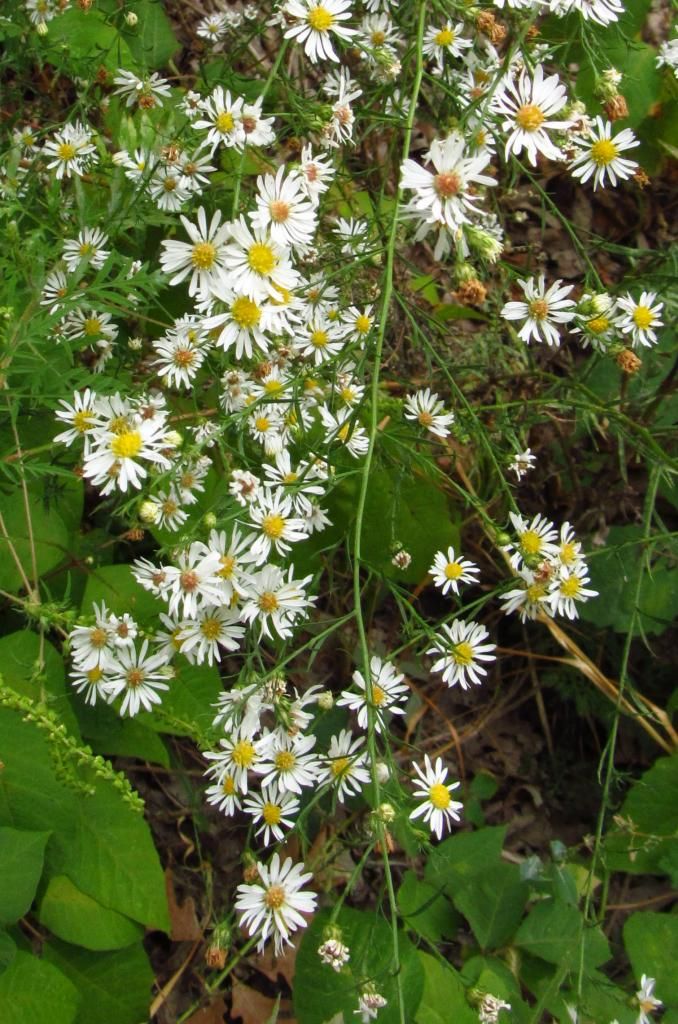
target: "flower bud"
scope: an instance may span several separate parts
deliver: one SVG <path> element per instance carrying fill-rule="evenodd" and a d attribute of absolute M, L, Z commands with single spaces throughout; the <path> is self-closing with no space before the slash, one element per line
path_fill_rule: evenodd
<path fill-rule="evenodd" d="M 152 500 L 144 500 L 139 507 L 139 517 L 143 522 L 151 524 L 156 523 L 160 515 L 160 506 Z"/>
<path fill-rule="evenodd" d="M 138 17 L 136 13 L 130 10 L 125 16 L 125 21 L 128 26 L 132 28 L 136 26 L 138 22 Z"/>

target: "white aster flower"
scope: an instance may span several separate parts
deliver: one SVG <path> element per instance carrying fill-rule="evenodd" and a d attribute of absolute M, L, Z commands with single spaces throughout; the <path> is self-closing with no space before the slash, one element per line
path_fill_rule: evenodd
<path fill-rule="evenodd" d="M 253 794 L 244 803 L 244 811 L 252 816 L 255 825 L 261 822 L 260 826 L 255 832 L 256 837 L 263 835 L 263 845 L 267 846 L 274 841 L 283 841 L 286 830 L 294 826 L 294 818 L 299 811 L 300 805 L 298 798 L 289 792 L 279 792 L 275 786 L 264 786 L 260 794 Z"/>
<path fill-rule="evenodd" d="M 374 985 L 370 983 L 360 993 L 358 1003 L 358 1008 L 353 1014 L 361 1016 L 361 1024 L 367 1024 L 377 1018 L 379 1010 L 383 1008 L 387 1005 L 387 1000 L 375 989 Z"/>
<path fill-rule="evenodd" d="M 639 1007 L 639 1013 L 636 1024 L 653 1024 L 650 1020 L 649 1014 L 660 1008 L 664 1004 L 654 994 L 656 980 L 644 974 L 641 977 L 640 989 L 636 993 L 636 997 Z"/>
<path fill-rule="evenodd" d="M 665 41 L 660 45 L 656 60 L 657 67 L 665 66 L 673 70 L 674 74 L 678 78 L 678 37 Z"/>
<path fill-rule="evenodd" d="M 463 37 L 464 23 L 460 22 L 454 25 L 449 21 L 440 27 L 432 27 L 426 30 L 423 43 L 423 51 L 424 55 L 435 61 L 441 69 L 444 65 L 446 56 L 457 57 L 462 56 L 464 50 L 472 47 L 472 40 Z"/>
<path fill-rule="evenodd" d="M 578 618 L 577 604 L 586 602 L 592 597 L 598 596 L 598 592 L 587 588 L 586 584 L 590 582 L 588 575 L 588 570 L 585 563 L 580 562 L 575 564 L 570 568 L 563 566 L 558 575 L 551 581 L 548 598 L 551 606 L 552 615 L 564 615 L 571 620 Z"/>
<path fill-rule="evenodd" d="M 330 966 L 334 971 L 339 972 L 348 962 L 350 958 L 350 948 L 337 938 L 329 938 L 321 944 L 318 948 L 317 952 L 323 964 Z"/>
<path fill-rule="evenodd" d="M 285 166 L 280 166 L 275 176 L 271 175 L 259 176 L 257 182 L 256 210 L 249 216 L 254 229 L 263 232 L 268 231 L 271 239 L 279 245 L 296 248 L 303 252 L 311 243 L 317 224 L 317 218 L 314 205 L 308 197 L 300 175 L 293 171 L 287 175 Z"/>
<path fill-rule="evenodd" d="M 70 273 L 75 271 L 81 261 L 95 269 L 101 269 L 111 251 L 104 249 L 109 240 L 105 233 L 98 228 L 83 228 L 75 239 L 64 241 L 63 258 Z"/>
<path fill-rule="evenodd" d="M 352 679 L 359 692 L 343 691 L 337 702 L 337 706 L 345 706 L 356 712 L 359 726 L 366 731 L 369 721 L 368 706 L 374 711 L 374 729 L 380 733 L 385 724 L 384 713 L 404 715 L 405 711 L 400 705 L 408 692 L 408 686 L 403 684 L 404 675 L 398 672 L 390 662 L 384 661 L 375 655 L 370 658 L 371 700 L 365 679 L 361 671 L 357 669 L 353 674 Z"/>
<path fill-rule="evenodd" d="M 159 358 L 152 364 L 157 368 L 157 372 L 167 386 L 187 389 L 192 388 L 195 377 L 203 363 L 206 355 L 205 349 L 201 343 L 187 335 L 183 337 L 165 338 L 156 339 L 153 344 L 153 348 Z"/>
<path fill-rule="evenodd" d="M 104 601 L 101 605 L 93 604 L 93 609 L 95 621 L 93 625 L 77 626 L 70 632 L 69 637 L 72 655 L 78 669 L 86 671 L 97 667 L 107 671 L 112 665 L 115 653 L 114 633 L 110 623 L 110 616 Z"/>
<path fill-rule="evenodd" d="M 435 586 L 440 587 L 445 595 L 451 590 L 459 596 L 459 583 L 478 583 L 479 568 L 473 562 L 459 558 L 455 554 L 454 548 L 450 546 L 446 552 L 442 551 L 437 552 L 429 572 L 433 579 Z"/>
<path fill-rule="evenodd" d="M 510 561 L 513 568 L 519 569 L 525 560 L 549 559 L 555 557 L 559 551 L 557 543 L 558 535 L 553 523 L 540 514 L 535 515 L 531 522 L 512 512 L 508 516 L 517 535 L 517 542 L 509 544 L 504 550 L 513 551 Z"/>
<path fill-rule="evenodd" d="M 291 549 L 290 545 L 306 539 L 308 535 L 305 530 L 303 520 L 293 515 L 292 497 L 280 491 L 266 488 L 249 507 L 249 513 L 252 523 L 260 532 L 252 545 L 251 551 L 255 565 L 260 565 L 267 561 L 273 548 L 281 557 L 288 554 Z"/>
<path fill-rule="evenodd" d="M 54 442 L 64 444 L 69 447 L 75 441 L 83 439 L 85 453 L 89 452 L 93 435 L 98 423 L 97 394 L 88 388 L 83 392 L 75 392 L 72 405 L 62 398 L 59 403 L 64 407 L 55 411 L 56 419 L 67 425 L 68 429 L 55 436 Z"/>
<path fill-rule="evenodd" d="M 463 689 L 468 689 L 471 683 L 478 685 L 482 683 L 481 677 L 487 674 L 486 669 L 479 663 L 497 660 L 493 652 L 497 645 L 483 643 L 490 636 L 485 627 L 475 622 L 466 622 L 455 619 L 451 625 L 443 624 L 441 633 L 436 635 L 433 647 L 426 652 L 432 656 L 439 656 L 432 666 L 432 671 L 442 673 L 443 680 L 451 687 L 459 683 Z"/>
<path fill-rule="evenodd" d="M 579 12 L 585 20 L 591 21 L 602 26 L 606 26 L 618 20 L 625 9 L 620 0 L 550 0 L 550 10 L 559 17 L 563 17 L 575 10 Z"/>
<path fill-rule="evenodd" d="M 650 347 L 657 342 L 656 328 L 662 326 L 663 322 L 659 317 L 663 307 L 663 302 L 655 303 L 656 293 L 643 291 L 638 301 L 629 294 L 616 300 L 622 313 L 617 325 L 622 333 L 631 336 L 632 346 L 640 345 Z"/>
<path fill-rule="evenodd" d="M 111 699 L 111 695 L 107 687 L 108 678 L 101 666 L 96 665 L 88 669 L 84 668 L 76 663 L 69 672 L 71 682 L 77 693 L 82 694 L 85 703 L 95 707 L 98 696 L 108 703 Z"/>
<path fill-rule="evenodd" d="M 43 154 L 52 161 L 47 164 L 48 169 L 55 169 L 56 176 L 59 181 L 64 177 L 70 178 L 71 174 L 82 176 L 93 160 L 96 151 L 91 130 L 80 122 L 73 124 L 67 124 L 60 131 L 55 133 L 53 138 L 46 141 L 43 148 Z"/>
<path fill-rule="evenodd" d="M 556 347 L 560 345 L 560 337 L 557 325 L 571 322 L 575 316 L 576 303 L 567 297 L 573 289 L 572 285 L 563 285 L 559 278 L 546 290 L 544 274 L 537 279 L 532 278 L 517 281 L 525 296 L 524 301 L 508 301 L 501 310 L 501 316 L 509 321 L 524 320 L 517 335 L 528 344 L 533 339 Z"/>
<path fill-rule="evenodd" d="M 600 186 L 605 187 L 607 177 L 613 187 L 620 181 L 633 176 L 639 165 L 634 161 L 621 157 L 620 154 L 641 144 L 630 129 L 624 129 L 616 134 L 612 135 L 612 123 L 597 116 L 586 138 L 578 143 L 576 155 L 569 165 L 572 175 L 583 183 L 593 177 L 594 191 Z"/>
<path fill-rule="evenodd" d="M 105 688 L 113 700 L 125 692 L 119 715 L 135 715 L 142 709 L 152 712 L 153 706 L 161 703 L 160 691 L 168 690 L 166 670 L 167 663 L 162 654 L 148 655 L 148 641 L 144 640 L 139 650 L 133 644 L 118 649 L 115 661 L 109 673 Z"/>
<path fill-rule="evenodd" d="M 162 566 L 164 577 L 162 584 L 162 592 L 169 605 L 169 614 L 173 615 L 181 609 L 184 616 L 192 619 L 196 617 L 198 609 L 206 605 L 221 605 L 222 585 L 218 574 L 221 566 L 219 554 L 208 549 L 202 542 L 193 541 L 188 548 L 180 552 L 177 565 Z"/>
<path fill-rule="evenodd" d="M 217 86 L 208 98 L 201 101 L 200 106 L 204 115 L 201 119 L 193 121 L 193 127 L 197 130 L 207 130 L 205 144 L 211 146 L 213 154 L 220 144 L 230 148 L 243 149 L 245 142 L 245 133 L 241 120 L 244 100 L 240 98 L 233 99 L 229 91 Z"/>
<path fill-rule="evenodd" d="M 113 80 L 113 84 L 119 87 L 113 91 L 113 95 L 120 95 L 126 97 L 126 107 L 131 107 L 136 103 L 140 108 L 145 110 L 163 106 L 163 98 L 171 97 L 171 88 L 169 83 L 156 72 L 143 78 L 137 77 L 132 71 L 120 69 Z"/>
<path fill-rule="evenodd" d="M 345 797 L 357 795 L 370 781 L 370 774 L 367 764 L 367 753 L 365 747 L 365 737 L 355 736 L 345 728 L 337 735 L 331 737 L 330 744 L 322 764 L 319 781 L 331 785 L 335 791 L 339 802 L 343 804 Z"/>
<path fill-rule="evenodd" d="M 328 443 L 337 440 L 343 444 L 354 457 L 359 457 L 367 452 L 369 445 L 369 440 L 365 430 L 358 422 L 353 411 L 349 408 L 339 409 L 336 415 L 332 414 L 326 406 L 322 405 L 318 408 L 326 433 L 326 439 Z"/>
<path fill-rule="evenodd" d="M 276 138 L 273 126 L 275 118 L 271 117 L 266 118 L 262 116 L 263 98 L 259 97 L 254 103 L 244 103 L 240 116 L 240 123 L 245 134 L 245 144 L 263 147 L 268 147 L 275 143 Z"/>
<path fill-rule="evenodd" d="M 152 463 L 163 469 L 170 468 L 170 462 L 162 450 L 166 445 L 164 423 L 149 419 L 140 419 L 132 421 L 124 421 L 113 430 L 106 429 L 94 433 L 91 450 L 85 454 L 83 475 L 97 486 L 103 486 L 102 493 L 107 494 L 116 488 L 125 493 L 130 486 L 139 489 L 148 472 L 139 460 Z"/>
<path fill-rule="evenodd" d="M 514 473 L 519 481 L 533 468 L 536 462 L 536 456 L 532 453 L 529 447 L 523 451 L 515 453 L 509 465 L 508 469 Z"/>
<path fill-rule="evenodd" d="M 316 736 L 290 735 L 278 729 L 268 737 L 269 742 L 260 762 L 256 766 L 255 771 L 263 777 L 262 786 L 275 786 L 280 793 L 288 791 L 301 794 L 303 788 L 314 788 L 318 779 L 320 765 L 317 757 L 312 751 L 316 743 Z"/>
<path fill-rule="evenodd" d="M 518 585 L 503 594 L 500 599 L 503 605 L 502 611 L 506 614 L 518 613 L 522 623 L 534 620 L 542 613 L 552 616 L 548 590 L 551 577 L 551 572 L 537 573 L 523 566 L 519 571 L 516 582 L 520 581 Z"/>
<path fill-rule="evenodd" d="M 216 43 L 225 37 L 227 30 L 225 19 L 223 13 L 217 12 L 206 16 L 199 21 L 196 27 L 196 35 L 210 42 Z"/>
<path fill-rule="evenodd" d="M 285 37 L 304 44 L 304 50 L 313 64 L 323 59 L 339 62 L 338 58 L 332 44 L 331 34 L 344 41 L 349 41 L 356 31 L 348 28 L 341 23 L 351 18 L 351 0 L 287 0 L 283 8 L 284 13 L 296 19 L 297 23 L 285 30 Z"/>
<path fill-rule="evenodd" d="M 148 186 L 149 195 L 155 200 L 159 209 L 168 212 L 178 212 L 191 196 L 191 185 L 189 180 L 179 171 L 170 166 L 166 167 L 159 167 L 154 171 Z"/>
<path fill-rule="evenodd" d="M 406 396 L 404 404 L 404 414 L 406 419 L 416 422 L 430 432 L 435 438 L 443 439 L 448 436 L 450 432 L 448 428 L 454 421 L 454 414 L 445 412 L 443 403 L 436 393 L 431 392 L 430 388 L 417 391 L 414 395 Z"/>
<path fill-rule="evenodd" d="M 229 224 L 221 224 L 221 214 L 218 210 L 213 216 L 208 226 L 205 211 L 201 206 L 197 213 L 197 225 L 192 223 L 185 217 L 181 215 L 181 221 L 191 240 L 190 243 L 167 239 L 162 242 L 163 251 L 160 258 L 161 267 L 164 273 L 171 275 L 170 284 L 175 285 L 190 277 L 188 292 L 189 296 L 208 297 L 213 288 L 223 281 L 225 262 L 225 243 L 229 236 Z"/>
<path fill-rule="evenodd" d="M 237 650 L 240 646 L 240 641 L 245 633 L 244 627 L 240 625 L 238 612 L 227 607 L 217 607 L 211 606 L 199 610 L 195 619 L 186 621 L 182 625 L 180 636 L 181 652 L 190 660 L 202 665 L 205 661 L 211 666 L 215 661 L 221 661 L 221 648 L 229 652 Z"/>
<path fill-rule="evenodd" d="M 225 777 L 230 776 L 233 780 L 235 792 L 248 794 L 248 773 L 254 770 L 268 743 L 268 737 L 254 739 L 252 734 L 241 726 L 224 739 L 219 740 L 219 750 L 215 752 L 204 752 L 205 759 L 211 762 L 205 774 L 216 779 L 217 783 L 221 783 Z"/>
<path fill-rule="evenodd" d="M 242 806 L 239 793 L 233 775 L 228 774 L 224 774 L 220 781 L 207 788 L 205 792 L 207 803 L 215 807 L 227 816 L 233 816 Z"/>
<path fill-rule="evenodd" d="M 459 812 L 463 808 L 463 804 L 452 799 L 451 792 L 459 788 L 460 782 L 448 784 L 446 780 L 448 769 L 444 766 L 441 758 L 436 759 L 435 765 L 432 765 L 428 755 L 424 755 L 424 769 L 412 761 L 412 765 L 418 777 L 415 784 L 414 796 L 423 801 L 410 815 L 410 819 L 421 817 L 428 823 L 432 832 L 440 839 L 444 830 L 449 829 L 451 820 L 460 821 Z"/>
<path fill-rule="evenodd" d="M 525 148 L 530 165 L 536 166 L 538 152 L 548 159 L 557 160 L 563 159 L 563 153 L 549 138 L 547 129 L 564 129 L 570 127 L 571 119 L 554 120 L 553 116 L 563 109 L 567 102 L 567 92 L 556 74 L 545 78 L 542 65 L 537 65 L 533 77 L 524 69 L 517 80 L 510 74 L 504 78 L 491 102 L 491 110 L 503 118 L 502 129 L 509 134 L 505 146 L 506 159 L 512 154 L 518 157 Z"/>
<path fill-rule="evenodd" d="M 281 864 L 279 855 L 275 852 L 268 867 L 260 863 L 257 866 L 260 878 L 256 883 L 238 885 L 235 909 L 241 913 L 240 924 L 252 935 L 259 935 L 258 949 L 261 953 L 270 935 L 274 937 L 275 956 L 282 954 L 285 944 L 291 944 L 289 934 L 308 924 L 302 915 L 313 913 L 316 907 L 317 896 L 311 891 L 301 888 L 312 879 L 312 873 L 303 873 L 303 864 L 293 865 L 292 859 L 288 858 Z"/>
<path fill-rule="evenodd" d="M 451 232 L 455 232 L 461 224 L 468 222 L 470 214 L 477 214 L 474 205 L 478 200 L 477 185 L 493 186 L 497 184 L 494 178 L 481 173 L 490 161 L 490 153 L 481 153 L 475 156 L 466 156 L 466 141 L 461 134 L 454 132 L 442 140 L 433 140 L 427 159 L 433 164 L 435 171 L 429 171 L 410 159 L 405 160 L 401 169 L 401 186 L 416 193 L 411 205 L 430 223 L 444 223 Z"/>
<path fill-rule="evenodd" d="M 229 278 L 229 285 L 235 290 L 243 293 L 256 302 L 260 301 L 269 296 L 274 300 L 287 292 L 293 292 L 300 280 L 298 272 L 292 266 L 289 249 L 278 244 L 266 232 L 250 230 L 244 216 L 230 224 L 232 240 L 225 249 L 225 263 Z"/>
<path fill-rule="evenodd" d="M 301 616 L 315 601 L 315 597 L 306 595 L 305 588 L 312 580 L 312 575 L 296 581 L 293 577 L 293 567 L 289 567 L 287 577 L 283 570 L 273 565 L 266 565 L 260 572 L 250 575 L 248 596 L 241 609 L 241 619 L 248 623 L 259 623 L 260 636 L 272 637 L 271 629 L 282 638 L 291 636 L 293 627 Z"/>
<path fill-rule="evenodd" d="M 300 167 L 301 181 L 306 193 L 313 204 L 317 206 L 321 195 L 329 189 L 330 184 L 336 173 L 326 156 L 314 156 L 311 144 L 305 144 L 302 148 L 300 158 Z"/>

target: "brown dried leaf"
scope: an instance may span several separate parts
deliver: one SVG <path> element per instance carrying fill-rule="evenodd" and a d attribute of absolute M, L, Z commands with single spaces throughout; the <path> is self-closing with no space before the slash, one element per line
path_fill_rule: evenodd
<path fill-rule="evenodd" d="M 210 1005 L 199 1010 L 186 1021 L 186 1024 L 224 1024 L 224 1017 L 227 1011 L 227 1007 L 222 997 L 217 997 Z"/>
<path fill-rule="evenodd" d="M 170 938 L 174 941 L 196 941 L 202 939 L 203 933 L 197 918 L 194 900 L 189 896 L 183 903 L 179 904 L 176 897 L 171 869 L 167 868 L 165 872 L 165 882 L 171 926 L 170 931 Z"/>

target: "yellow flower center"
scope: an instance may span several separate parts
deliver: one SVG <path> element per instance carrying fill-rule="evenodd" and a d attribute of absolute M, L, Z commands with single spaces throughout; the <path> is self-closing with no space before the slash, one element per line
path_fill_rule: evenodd
<path fill-rule="evenodd" d="M 338 439 L 345 443 L 348 441 L 350 434 L 349 435 L 350 428 L 348 422 L 342 426 L 337 435 Z"/>
<path fill-rule="evenodd" d="M 601 139 L 592 145 L 590 153 L 590 157 L 597 166 L 601 167 L 609 165 L 618 155 L 619 151 L 616 145 L 610 139 Z"/>
<path fill-rule="evenodd" d="M 372 689 L 372 703 L 377 707 L 381 707 L 385 703 L 387 695 L 385 691 L 377 684 L 373 684 Z"/>
<path fill-rule="evenodd" d="M 179 348 L 172 354 L 172 361 L 175 366 L 181 367 L 185 367 L 193 365 L 197 357 L 195 350 L 190 348 Z"/>
<path fill-rule="evenodd" d="M 327 32 L 334 22 L 334 17 L 327 9 L 321 6 L 318 6 L 309 11 L 307 18 L 308 24 L 317 32 Z"/>
<path fill-rule="evenodd" d="M 241 327 L 249 329 L 257 325 L 261 317 L 261 311 L 255 302 L 245 296 L 241 296 L 235 300 L 231 307 L 231 314 L 235 322 Z"/>
<path fill-rule="evenodd" d="M 603 333 L 608 330 L 610 326 L 610 322 L 607 317 L 601 316 L 602 317 L 597 317 L 589 321 L 586 328 L 593 334 L 598 335 Z"/>
<path fill-rule="evenodd" d="M 516 114 L 516 121 L 520 128 L 526 131 L 531 132 L 535 131 L 540 128 L 546 117 L 537 105 L 532 104 L 528 104 L 520 107 Z"/>
<path fill-rule="evenodd" d="M 94 685 L 98 683 L 103 676 L 103 670 L 98 666 L 91 669 L 87 672 L 87 678 L 89 683 Z"/>
<path fill-rule="evenodd" d="M 545 319 L 548 315 L 549 310 L 548 303 L 543 299 L 536 299 L 528 303 L 528 309 L 531 316 L 536 320 L 540 321 Z"/>
<path fill-rule="evenodd" d="M 91 422 L 94 418 L 93 412 L 86 410 L 76 411 L 73 417 L 73 427 L 80 433 L 85 433 L 90 427 Z"/>
<path fill-rule="evenodd" d="M 222 782 L 222 792 L 226 795 L 230 796 L 234 794 L 236 790 L 234 778 L 230 776 L 226 776 Z"/>
<path fill-rule="evenodd" d="M 544 585 L 535 583 L 531 585 L 527 588 L 526 593 L 529 602 L 536 603 L 542 597 L 543 597 L 546 591 Z"/>
<path fill-rule="evenodd" d="M 176 179 L 172 177 L 166 177 L 163 182 L 163 187 L 166 192 L 173 192 L 176 188 L 178 183 Z"/>
<path fill-rule="evenodd" d="M 461 188 L 462 183 L 460 178 L 455 172 L 443 172 L 435 175 L 433 184 L 436 191 L 441 198 L 450 198 L 458 194 Z"/>
<path fill-rule="evenodd" d="M 225 555 L 220 558 L 221 567 L 216 574 L 222 578 L 230 579 L 236 566 L 236 560 L 234 556 L 230 555 Z"/>
<path fill-rule="evenodd" d="M 238 742 L 233 748 L 231 756 L 234 763 L 241 768 L 247 768 L 251 766 L 255 758 L 255 750 L 251 742 L 245 739 Z"/>
<path fill-rule="evenodd" d="M 265 803 L 262 809 L 262 817 L 267 825 L 277 825 L 280 823 L 282 816 L 282 811 L 279 805 L 269 803 Z"/>
<path fill-rule="evenodd" d="M 258 604 L 261 611 L 265 613 L 271 613 L 277 610 L 278 606 L 279 606 L 277 598 L 275 594 L 271 592 L 263 592 L 258 599 Z"/>
<path fill-rule="evenodd" d="M 143 443 L 141 435 L 138 431 L 126 431 L 113 438 L 111 445 L 111 451 L 116 458 L 133 458 L 138 455 L 142 447 Z"/>
<path fill-rule="evenodd" d="M 439 810 L 444 810 L 448 808 L 451 801 L 449 790 L 443 783 L 434 783 L 429 790 L 429 800 L 433 807 Z"/>
<path fill-rule="evenodd" d="M 289 204 L 281 200 L 275 200 L 270 203 L 269 208 L 272 221 L 276 223 L 281 223 L 288 219 L 290 212 L 290 208 Z"/>
<path fill-rule="evenodd" d="M 267 907 L 272 910 L 276 910 L 283 906 L 285 899 L 285 891 L 283 887 L 279 885 L 274 885 L 267 890 L 264 896 L 264 902 Z"/>
<path fill-rule="evenodd" d="M 57 149 L 57 154 L 58 158 L 65 162 L 74 158 L 76 155 L 77 150 L 71 143 L 61 143 Z"/>
<path fill-rule="evenodd" d="M 560 547 L 560 559 L 561 563 L 568 565 L 574 561 L 576 557 L 576 545 L 571 542 L 565 542 Z"/>
<path fill-rule="evenodd" d="M 579 593 L 581 589 L 581 582 L 577 576 L 572 576 L 560 583 L 560 593 L 566 598 L 575 598 Z"/>
<path fill-rule="evenodd" d="M 285 521 L 283 517 L 277 514 L 270 513 L 266 515 L 262 521 L 262 530 L 266 536 L 275 540 L 279 539 L 283 534 L 285 527 Z"/>
<path fill-rule="evenodd" d="M 456 645 L 452 652 L 452 657 L 458 665 L 467 666 L 471 664 L 473 660 L 473 648 L 468 642 L 464 641 Z"/>
<path fill-rule="evenodd" d="M 341 758 L 337 758 L 333 760 L 330 766 L 330 771 L 335 778 L 338 778 L 344 775 L 348 771 L 350 764 L 350 759 L 346 756 Z"/>
<path fill-rule="evenodd" d="M 78 252 L 80 256 L 85 256 L 90 254 L 93 250 L 93 246 L 87 242 L 83 242 L 79 247 Z"/>
<path fill-rule="evenodd" d="M 367 334 L 371 328 L 371 318 L 365 314 L 361 314 L 356 318 L 355 325 L 356 331 L 361 334 Z"/>
<path fill-rule="evenodd" d="M 327 333 L 321 329 L 312 330 L 310 337 L 310 343 L 316 348 L 323 348 L 327 346 L 329 339 Z"/>
<path fill-rule="evenodd" d="M 96 627 L 90 631 L 90 642 L 93 647 L 98 649 L 102 648 L 106 645 L 108 637 L 106 630 L 100 627 Z"/>
<path fill-rule="evenodd" d="M 433 423 L 433 415 L 429 412 L 424 410 L 419 413 L 417 418 L 420 425 L 426 427 L 430 427 Z"/>
<path fill-rule="evenodd" d="M 269 244 L 256 242 L 248 249 L 247 260 L 250 268 L 260 275 L 269 275 L 276 265 L 277 261 L 275 254 Z"/>
<path fill-rule="evenodd" d="M 529 530 L 519 535 L 519 545 L 524 554 L 531 555 L 537 554 L 541 550 L 542 544 L 541 538 L 535 530 Z"/>
<path fill-rule="evenodd" d="M 132 668 L 126 672 L 126 680 L 128 687 L 135 689 L 143 684 L 145 676 L 143 670 L 139 668 Z"/>
<path fill-rule="evenodd" d="M 274 379 L 267 381 L 264 385 L 264 389 L 267 394 L 275 394 L 283 390 L 283 383 L 279 380 Z"/>
<path fill-rule="evenodd" d="M 194 267 L 201 270 L 210 270 L 214 264 L 216 256 L 216 249 L 214 245 L 209 242 L 201 242 L 194 245 L 191 256 L 191 260 Z"/>
<path fill-rule="evenodd" d="M 438 32 L 434 38 L 435 45 L 443 47 L 451 45 L 455 39 L 455 34 L 453 30 L 447 27 Z"/>
<path fill-rule="evenodd" d="M 456 563 L 447 563 L 444 570 L 445 577 L 449 580 L 456 580 L 463 574 L 463 570 L 462 566 L 455 562 Z"/>
<path fill-rule="evenodd" d="M 100 320 L 95 317 L 85 319 L 83 326 L 83 332 L 85 336 L 91 337 L 99 335 L 102 329 Z"/>
<path fill-rule="evenodd" d="M 343 386 L 340 391 L 340 396 L 343 401 L 348 404 L 354 401 L 355 397 L 355 393 L 354 389 L 349 386 Z"/>
<path fill-rule="evenodd" d="M 221 624 L 219 620 L 215 618 L 205 618 L 200 626 L 200 629 L 205 638 L 211 641 L 215 640 L 219 637 L 221 630 Z"/>
<path fill-rule="evenodd" d="M 647 329 L 653 323 L 653 315 L 650 309 L 646 306 L 642 305 L 638 305 L 633 312 L 632 317 L 634 323 L 640 330 Z"/>
<path fill-rule="evenodd" d="M 385 32 L 378 30 L 374 30 L 371 35 L 371 41 L 374 46 L 380 46 L 384 44 L 386 37 Z"/>
<path fill-rule="evenodd" d="M 222 112 L 217 117 L 215 123 L 217 130 L 221 133 L 227 133 L 233 130 L 234 126 L 234 120 L 233 115 L 229 112 Z"/>
<path fill-rule="evenodd" d="M 270 422 L 267 417 L 261 416 L 255 419 L 254 424 L 256 429 L 259 433 L 263 433 L 268 431 L 270 427 Z"/>
<path fill-rule="evenodd" d="M 274 758 L 274 763 L 277 769 L 281 772 L 287 772 L 293 769 L 296 763 L 296 757 L 291 751 L 279 751 Z"/>

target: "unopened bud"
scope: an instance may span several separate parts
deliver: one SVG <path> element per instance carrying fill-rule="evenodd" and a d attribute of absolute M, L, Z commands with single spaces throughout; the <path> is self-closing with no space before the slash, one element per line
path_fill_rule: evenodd
<path fill-rule="evenodd" d="M 175 430 L 170 430 L 164 437 L 164 441 L 168 446 L 175 447 L 179 447 L 182 443 L 183 439 L 182 434 Z"/>
<path fill-rule="evenodd" d="M 636 374 L 642 365 L 642 360 L 630 349 L 624 349 L 617 355 L 616 360 L 617 364 L 623 372 L 629 375 Z"/>
<path fill-rule="evenodd" d="M 135 27 L 138 22 L 138 17 L 136 13 L 130 10 L 125 16 L 125 20 L 126 24 L 130 27 Z"/>
<path fill-rule="evenodd" d="M 628 117 L 629 111 L 625 97 L 621 94 L 617 94 L 612 97 L 604 104 L 604 108 L 610 120 L 613 121 Z"/>
<path fill-rule="evenodd" d="M 157 522 L 160 515 L 160 506 L 155 502 L 151 500 L 144 500 L 139 507 L 139 518 L 146 523 L 153 524 Z"/>
<path fill-rule="evenodd" d="M 334 697 L 331 691 L 327 690 L 318 695 L 317 703 L 319 708 L 324 711 L 328 711 L 332 709 L 334 705 Z"/>
<path fill-rule="evenodd" d="M 217 519 L 216 515 L 212 512 L 207 512 L 203 517 L 203 522 L 204 526 L 208 529 L 212 529 L 216 527 L 217 523 Z"/>
<path fill-rule="evenodd" d="M 378 806 L 376 813 L 380 820 L 385 824 L 391 824 L 395 819 L 396 815 L 396 811 L 392 804 L 385 802 Z"/>

